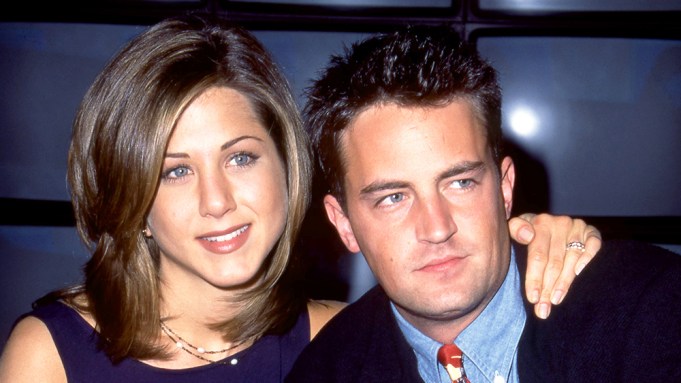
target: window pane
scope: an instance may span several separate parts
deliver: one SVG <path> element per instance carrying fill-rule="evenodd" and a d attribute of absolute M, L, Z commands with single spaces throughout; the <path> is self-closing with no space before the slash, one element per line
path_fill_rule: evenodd
<path fill-rule="evenodd" d="M 81 243 L 74 227 L 0 226 L 0 300 L 3 304 L 3 308 L 0 312 L 0 348 L 3 347 L 14 321 L 22 314 L 30 311 L 32 302 L 41 296 L 55 289 L 66 287 L 82 280 L 81 269 L 89 257 L 84 245 Z"/>
<path fill-rule="evenodd" d="M 66 161 L 71 129 L 76 109 L 86 90 L 111 56 L 130 38 L 140 32 L 142 28 L 126 25 L 111 25 L 52 23 L 0 23 L 0 88 L 5 96 L 0 98 L 0 125 L 4 139 L 0 141 L 0 197 L 57 200 L 68 200 L 66 184 Z"/>
<path fill-rule="evenodd" d="M 551 210 L 557 213 L 580 215 L 681 215 L 681 179 L 678 175 L 681 168 L 681 127 L 681 41 L 613 38 L 523 37 L 486 37 L 478 40 L 479 50 L 499 69 L 504 93 L 504 132 L 506 137 L 517 143 L 530 159 L 536 160 L 545 170 Z"/>
<path fill-rule="evenodd" d="M 504 11 L 658 11 L 681 10 L 681 2 L 677 0 L 659 0 L 651 1 L 629 0 L 479 0 L 479 5 L 481 10 Z"/>
<path fill-rule="evenodd" d="M 291 5 L 303 5 L 326 6 L 347 6 L 370 7 L 401 7 L 424 8 L 432 7 L 435 8 L 449 8 L 454 0 L 230 0 L 231 2 L 242 3 L 267 3 Z"/>

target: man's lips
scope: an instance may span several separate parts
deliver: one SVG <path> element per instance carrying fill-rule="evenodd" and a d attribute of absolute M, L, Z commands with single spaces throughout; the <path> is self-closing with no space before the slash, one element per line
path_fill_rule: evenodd
<path fill-rule="evenodd" d="M 448 270 L 459 266 L 466 257 L 464 256 L 448 256 L 450 257 L 441 258 L 430 261 L 426 264 L 417 270 L 427 272 L 439 272 Z"/>

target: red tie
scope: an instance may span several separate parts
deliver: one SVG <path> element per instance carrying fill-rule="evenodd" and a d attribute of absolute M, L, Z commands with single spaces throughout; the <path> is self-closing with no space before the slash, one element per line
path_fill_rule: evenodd
<path fill-rule="evenodd" d="M 464 371 L 462 357 L 462 351 L 454 344 L 444 344 L 438 351 L 437 358 L 440 364 L 444 366 L 450 376 L 452 383 L 470 383 Z"/>

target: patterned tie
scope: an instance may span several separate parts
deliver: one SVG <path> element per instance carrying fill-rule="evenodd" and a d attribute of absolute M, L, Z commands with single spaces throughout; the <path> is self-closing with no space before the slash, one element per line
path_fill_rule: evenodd
<path fill-rule="evenodd" d="M 446 344 L 439 348 L 437 356 L 439 363 L 443 365 L 447 371 L 453 383 L 470 383 L 464 371 L 462 357 L 462 351 L 454 344 Z"/>

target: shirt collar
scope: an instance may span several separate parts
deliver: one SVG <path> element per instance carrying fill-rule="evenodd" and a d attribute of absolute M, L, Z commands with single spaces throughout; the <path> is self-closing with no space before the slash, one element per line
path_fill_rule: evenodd
<path fill-rule="evenodd" d="M 464 364 L 469 380 L 477 382 L 496 382 L 495 376 L 500 375 L 507 382 L 517 382 L 516 350 L 527 317 L 523 306 L 520 277 L 515 260 L 515 253 L 511 248 L 511 260 L 509 270 L 499 290 L 481 314 L 454 340 L 464 354 Z M 401 316 L 391 302 L 391 307 L 400 328 L 416 355 L 420 374 L 425 382 L 440 382 L 442 378 L 447 378 L 446 371 L 439 366 L 436 357 L 440 344 L 422 333 Z"/>

